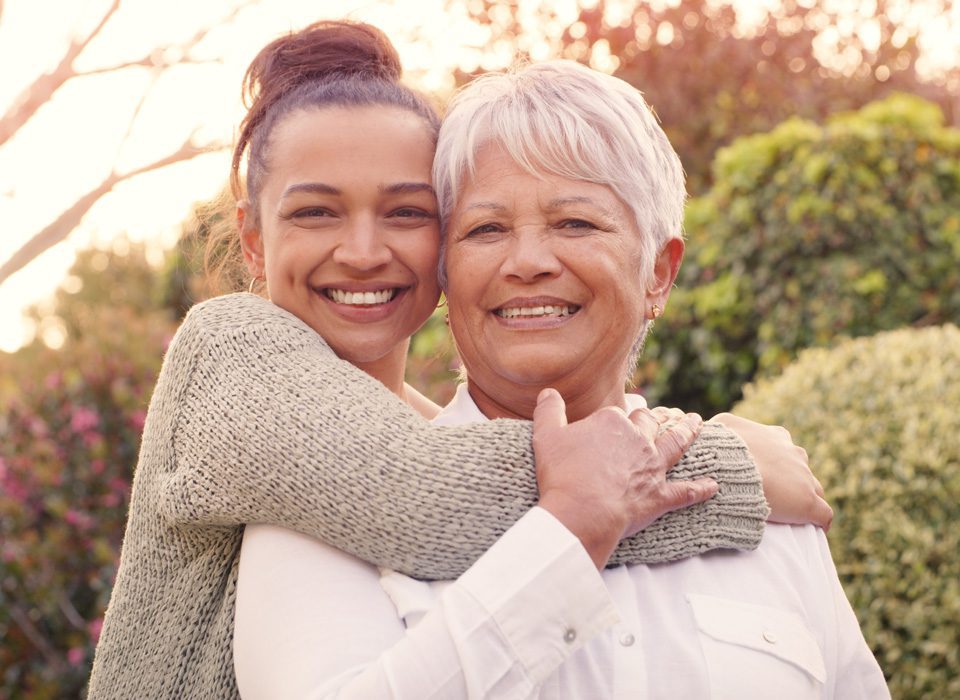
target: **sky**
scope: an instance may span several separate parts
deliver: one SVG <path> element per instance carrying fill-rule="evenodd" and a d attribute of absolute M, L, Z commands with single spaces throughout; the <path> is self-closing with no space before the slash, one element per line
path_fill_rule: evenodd
<path fill-rule="evenodd" d="M 68 82 L 0 151 L 0 262 L 113 170 L 126 172 L 175 150 L 191 133 L 195 142 L 230 144 L 243 113 L 239 92 L 243 72 L 258 49 L 274 37 L 323 17 L 347 17 L 371 22 L 386 31 L 397 45 L 411 83 L 440 95 L 452 88 L 451 68 L 496 68 L 510 62 L 503 48 L 486 46 L 486 34 L 468 20 L 461 2 L 457 11 L 445 10 L 443 0 L 258 0 L 123 0 L 120 9 L 74 65 L 82 72 L 95 72 Z M 193 204 L 215 196 L 227 181 L 230 149 L 221 149 L 120 184 L 90 211 L 72 235 L 0 285 L 0 350 L 12 352 L 38 332 L 52 347 L 63 341 L 56 328 L 37 329 L 23 319 L 23 310 L 31 304 L 45 304 L 64 279 L 77 251 L 90 247 L 123 247 L 125 239 L 147 242 L 157 261 L 175 242 Z M 87 34 L 111 4 L 110 0 L 4 0 L 0 30 L 0 111 L 5 111 L 27 84 L 56 64 L 71 38 Z M 97 69 L 140 58 L 146 48 L 181 44 L 203 26 L 215 27 L 190 55 L 197 62 L 167 70 L 157 78 L 144 66 L 96 74 Z M 932 61 L 956 60 L 960 42 L 948 29 L 956 24 L 930 21 L 924 38 Z M 738 1 L 746 21 L 777 0 Z M 551 4 L 562 20 L 575 20 L 576 0 L 560 0 Z M 866 12 L 872 0 L 828 0 Z M 905 18 L 923 3 L 901 3 Z M 228 22 L 224 21 L 239 4 L 244 7 Z M 322 14 L 328 4 L 337 14 Z M 594 67 L 611 70 L 613 63 Z"/>

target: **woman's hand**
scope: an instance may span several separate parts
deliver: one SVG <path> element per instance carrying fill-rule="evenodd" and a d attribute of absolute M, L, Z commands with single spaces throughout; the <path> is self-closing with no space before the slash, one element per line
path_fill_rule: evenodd
<path fill-rule="evenodd" d="M 795 524 L 812 523 L 828 531 L 833 517 L 833 511 L 824 498 L 823 488 L 810 469 L 806 451 L 793 443 L 790 433 L 784 427 L 764 425 L 729 413 L 722 413 L 710 419 L 731 429 L 743 439 L 754 458 L 762 478 L 764 493 L 772 512 L 768 518 L 772 522 Z"/>
<path fill-rule="evenodd" d="M 533 446 L 535 451 L 540 499 L 539 503 L 579 538 L 598 568 L 602 568 L 620 540 L 639 531 L 667 512 L 705 501 L 716 493 L 718 486 L 711 478 L 689 481 L 666 481 L 666 474 L 677 462 L 698 434 L 703 419 L 694 414 L 687 414 L 672 427 L 659 434 L 659 422 L 649 410 L 639 409 L 629 415 L 617 408 L 604 408 L 584 419 L 568 425 L 564 400 L 557 391 L 548 389 L 541 392 L 534 414 Z"/>

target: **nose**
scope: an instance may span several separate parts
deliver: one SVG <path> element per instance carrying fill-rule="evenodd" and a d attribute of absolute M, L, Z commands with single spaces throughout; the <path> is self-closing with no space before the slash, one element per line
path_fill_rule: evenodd
<path fill-rule="evenodd" d="M 526 283 L 530 283 L 559 275 L 563 267 L 553 250 L 549 236 L 541 235 L 534 232 L 518 232 L 506 240 L 507 246 L 500 270 L 503 276 L 512 278 Z"/>
<path fill-rule="evenodd" d="M 383 234 L 377 227 L 375 218 L 364 217 L 353 222 L 340 233 L 341 237 L 333 253 L 333 259 L 336 263 L 360 270 L 372 270 L 380 267 L 391 261 L 393 255 L 391 250 L 384 240 Z"/>

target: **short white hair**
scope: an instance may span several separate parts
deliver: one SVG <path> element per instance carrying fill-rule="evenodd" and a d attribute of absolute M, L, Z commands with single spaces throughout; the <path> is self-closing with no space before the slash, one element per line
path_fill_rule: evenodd
<path fill-rule="evenodd" d="M 651 281 L 656 254 L 670 239 L 682 237 L 683 212 L 686 195 L 682 163 L 640 92 L 624 81 L 569 60 L 557 60 L 517 67 L 502 73 L 488 73 L 468 83 L 451 100 L 441 126 L 433 169 L 443 233 L 439 274 L 442 288 L 446 288 L 445 256 L 447 227 L 462 187 L 475 173 L 477 155 L 486 144 L 496 144 L 505 150 L 518 165 L 534 175 L 547 174 L 608 186 L 632 212 L 642 237 L 642 260 L 640 273 L 645 283 Z"/>

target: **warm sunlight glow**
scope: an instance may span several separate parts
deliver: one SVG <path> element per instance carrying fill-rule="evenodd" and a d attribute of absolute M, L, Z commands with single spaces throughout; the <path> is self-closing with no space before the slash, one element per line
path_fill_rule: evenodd
<path fill-rule="evenodd" d="M 120 236 L 147 243 L 158 253 L 174 244 L 193 203 L 213 197 L 224 186 L 228 171 L 228 146 L 242 113 L 238 92 L 243 71 L 256 51 L 275 35 L 318 19 L 320 3 L 310 0 L 207 0 L 203 2 L 127 0 L 73 65 L 82 75 L 69 81 L 0 150 L 0 264 L 112 172 L 129 172 L 177 150 L 185 141 L 212 146 L 207 154 L 121 182 L 86 214 L 67 240 L 44 253 L 0 285 L 0 350 L 13 351 L 36 335 L 52 347 L 63 343 L 62 329 L 26 322 L 22 310 L 47 298 L 64 279 L 77 251 L 92 245 L 108 247 Z M 444 0 L 343 0 L 335 4 L 339 16 L 369 21 L 384 29 L 397 44 L 411 81 L 426 91 L 445 97 L 453 87 L 452 68 L 459 66 L 466 70 L 501 68 L 513 59 L 511 43 L 491 41 L 490 30 L 469 20 L 469 3 Z M 40 74 L 52 70 L 70 41 L 92 31 L 112 0 L 41 2 L 30 0 L 4 0 L 0 22 L 0 112 L 4 112 Z M 919 41 L 923 54 L 917 69 L 928 74 L 939 74 L 960 64 L 960 3 L 954 4 L 951 17 L 933 17 L 928 1 L 891 0 L 888 12 L 909 29 L 922 28 Z M 552 19 L 541 20 L 539 0 L 519 0 L 522 48 L 535 60 L 548 59 L 556 40 L 577 17 L 577 0 L 551 2 Z M 179 58 L 180 47 L 204 27 L 214 27 L 189 54 L 187 63 L 157 73 L 150 65 L 133 65 L 116 71 L 103 69 L 143 58 L 146 48 L 158 47 L 147 63 Z M 779 0 L 733 0 L 745 31 L 777 10 Z M 852 17 L 870 17 L 873 0 L 826 0 L 827 5 Z M 868 48 L 879 41 L 879 24 L 849 20 L 837 32 L 856 32 Z M 590 64 L 603 71 L 614 72 L 621 63 L 604 39 L 595 47 Z M 636 3 L 612 0 L 606 4 L 605 19 L 611 26 L 627 22 Z M 821 37 L 817 57 L 829 55 L 831 41 L 840 37 L 828 35 Z M 669 27 L 662 27 L 654 39 L 663 42 L 673 39 Z M 582 25 L 571 30 L 574 38 L 586 30 Z M 842 67 L 842 54 L 827 59 Z"/>

